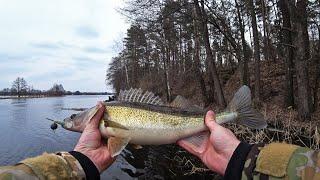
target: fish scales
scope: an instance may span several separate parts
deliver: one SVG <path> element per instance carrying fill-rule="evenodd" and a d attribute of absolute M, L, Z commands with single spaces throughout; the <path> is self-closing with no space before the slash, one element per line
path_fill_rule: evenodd
<path fill-rule="evenodd" d="M 188 116 L 168 113 L 143 109 L 143 108 L 120 106 L 114 106 L 106 105 L 106 110 L 111 120 L 116 122 L 120 124 L 129 129 L 141 128 L 164 129 L 181 129 L 181 128 L 198 126 L 204 123 L 203 120 L 203 115 L 199 116 L 192 115 Z"/>

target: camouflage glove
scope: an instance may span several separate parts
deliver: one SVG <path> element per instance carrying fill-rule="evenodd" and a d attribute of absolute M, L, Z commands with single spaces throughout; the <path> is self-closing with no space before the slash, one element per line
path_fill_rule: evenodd
<path fill-rule="evenodd" d="M 246 159 L 242 173 L 242 179 L 275 179 L 306 180 L 313 180 L 320 179 L 320 156 L 319 151 L 315 151 L 311 149 L 297 146 L 296 145 L 281 143 L 272 143 L 267 145 L 261 144 L 254 145 L 251 149 Z"/>
<path fill-rule="evenodd" d="M 31 158 L 26 159 L 14 166 L 8 166 L 0 167 L 0 179 L 41 179 L 39 180 L 46 179 L 85 179 L 86 175 L 82 167 L 77 159 L 68 152 L 60 152 L 56 154 L 50 154 L 44 153 L 43 155 Z"/>

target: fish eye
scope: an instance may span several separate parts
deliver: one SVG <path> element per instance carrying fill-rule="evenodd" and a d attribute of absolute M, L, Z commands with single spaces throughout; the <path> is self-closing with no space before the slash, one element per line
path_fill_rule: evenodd
<path fill-rule="evenodd" d="M 77 115 L 75 114 L 73 114 L 69 117 L 72 119 Z"/>

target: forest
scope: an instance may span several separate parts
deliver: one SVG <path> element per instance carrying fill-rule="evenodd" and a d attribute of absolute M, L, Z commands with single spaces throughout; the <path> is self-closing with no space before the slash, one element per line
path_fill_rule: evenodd
<path fill-rule="evenodd" d="M 119 54 L 113 58 L 107 70 L 106 79 L 118 93 L 121 89 L 140 88 L 154 92 L 168 102 L 172 101 L 176 95 L 182 95 L 198 105 L 216 110 L 220 110 L 226 107 L 234 92 L 242 85 L 248 85 L 251 89 L 255 106 L 263 112 L 269 122 L 273 119 L 279 120 L 290 118 L 299 123 L 320 122 L 319 117 L 320 39 L 320 1 L 294 0 L 238 0 L 218 1 L 196 0 L 126 0 L 126 6 L 119 10 L 128 20 L 131 24 L 124 39 L 118 43 Z"/>

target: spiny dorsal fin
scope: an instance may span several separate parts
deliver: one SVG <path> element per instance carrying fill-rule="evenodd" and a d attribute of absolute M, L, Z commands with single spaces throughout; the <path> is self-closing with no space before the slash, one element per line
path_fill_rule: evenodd
<path fill-rule="evenodd" d="M 163 105 L 164 104 L 159 96 L 154 95 L 153 93 L 148 91 L 144 92 L 143 92 L 141 88 L 137 89 L 131 88 L 128 90 L 121 90 L 118 97 L 118 101 L 127 102 L 133 102 L 145 104 L 159 105 Z"/>

